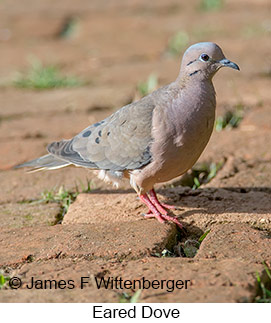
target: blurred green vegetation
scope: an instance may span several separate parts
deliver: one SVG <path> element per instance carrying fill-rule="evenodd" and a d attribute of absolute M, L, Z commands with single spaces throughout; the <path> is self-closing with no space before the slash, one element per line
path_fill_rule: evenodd
<path fill-rule="evenodd" d="M 128 293 L 124 292 L 120 294 L 119 301 L 121 303 L 137 303 L 139 300 L 142 290 L 143 289 L 140 289 L 136 291 L 132 294 L 134 295 L 129 295 Z"/>
<path fill-rule="evenodd" d="M 58 191 L 52 190 L 46 190 L 41 194 L 42 198 L 38 201 L 47 203 L 52 202 L 56 202 L 60 204 L 64 214 L 67 213 L 68 209 L 71 204 L 76 198 L 78 196 L 79 192 L 70 192 L 67 190 L 62 186 L 61 186 Z"/>
<path fill-rule="evenodd" d="M 56 203 L 60 205 L 60 210 L 56 217 L 56 220 L 50 225 L 54 225 L 62 221 L 65 214 L 67 213 L 70 206 L 75 200 L 77 196 L 81 193 L 89 193 L 93 188 L 91 180 L 86 179 L 87 184 L 85 185 L 82 181 L 78 181 L 81 187 L 81 190 L 76 183 L 75 191 L 71 191 L 67 190 L 64 186 L 60 186 L 58 190 L 54 188 L 50 190 L 46 190 L 41 193 L 41 198 L 36 200 L 24 200 L 18 203 L 22 204 L 27 203 L 33 204 L 46 203 Z"/>
<path fill-rule="evenodd" d="M 210 182 L 216 175 L 218 171 L 223 167 L 224 162 L 222 162 L 216 163 L 212 162 L 210 163 L 198 163 L 192 168 L 192 172 L 191 177 L 193 177 L 193 184 L 192 189 L 196 189 L 200 187 L 202 184 L 206 184 Z"/>
<path fill-rule="evenodd" d="M 139 82 L 137 86 L 137 90 L 140 96 L 141 97 L 145 96 L 149 94 L 158 88 L 158 79 L 156 75 L 154 74 L 150 74 L 147 80 L 148 81 L 143 82 Z"/>
<path fill-rule="evenodd" d="M 61 27 L 61 28 L 57 35 L 59 38 L 63 38 L 67 39 L 71 38 L 76 35 L 79 25 L 79 19 L 80 18 L 71 16 L 71 17 L 66 18 L 66 19 Z"/>
<path fill-rule="evenodd" d="M 194 190 L 199 188 L 202 184 L 206 184 L 210 182 L 217 174 L 217 173 L 223 166 L 225 161 L 224 160 L 217 163 L 211 162 L 200 162 L 194 165 L 191 170 L 190 170 L 181 177 L 180 180 L 176 181 L 176 183 L 172 184 L 173 187 L 180 186 L 178 185 L 191 187 Z"/>
<path fill-rule="evenodd" d="M 206 237 L 210 231 L 210 229 L 209 229 L 203 233 L 198 240 L 189 240 L 191 239 L 186 240 L 184 243 L 180 243 L 178 246 L 180 255 L 181 254 L 183 254 L 184 257 L 191 258 L 195 257 L 199 249 L 201 244 Z"/>
<path fill-rule="evenodd" d="M 74 87 L 83 85 L 84 83 L 77 78 L 73 77 L 62 76 L 59 70 L 56 66 L 44 66 L 39 60 L 33 61 L 29 70 L 25 75 L 20 74 L 17 79 L 14 83 L 15 86 L 20 88 L 37 89 L 41 90 L 44 89 L 49 89 L 63 87 Z"/>
<path fill-rule="evenodd" d="M 211 11 L 218 10 L 222 9 L 224 5 L 224 1 L 222 0 L 201 0 L 199 6 L 200 10 L 205 11 Z"/>
<path fill-rule="evenodd" d="M 194 258 L 197 253 L 199 249 L 201 244 L 206 237 L 209 233 L 211 229 L 207 229 L 199 238 L 190 239 L 184 240 L 186 241 L 179 242 L 173 247 L 173 251 L 167 250 L 169 249 L 165 249 L 160 253 L 156 253 L 153 255 L 159 258 L 174 257 L 179 257 Z"/>
<path fill-rule="evenodd" d="M 233 128 L 237 128 L 242 120 L 244 116 L 244 107 L 242 104 L 238 104 L 231 110 L 226 111 L 224 115 L 222 116 L 218 116 L 215 122 L 215 130 L 219 132 L 225 129 L 229 130 Z"/>
<path fill-rule="evenodd" d="M 267 283 L 264 283 L 261 278 L 258 272 L 256 273 L 256 277 L 259 288 L 259 295 L 255 298 L 255 302 L 258 303 L 271 303 L 271 275 L 270 271 L 265 262 L 264 263 L 265 275 L 267 279 L 266 278 Z"/>
<path fill-rule="evenodd" d="M 10 279 L 10 277 L 8 277 L 4 276 L 1 272 L 0 275 L 0 288 L 1 290 Z"/>
<path fill-rule="evenodd" d="M 184 51 L 186 49 L 189 43 L 189 38 L 188 34 L 184 31 L 178 31 L 169 39 L 166 52 L 170 54 L 172 56 L 179 56 L 183 50 Z"/>

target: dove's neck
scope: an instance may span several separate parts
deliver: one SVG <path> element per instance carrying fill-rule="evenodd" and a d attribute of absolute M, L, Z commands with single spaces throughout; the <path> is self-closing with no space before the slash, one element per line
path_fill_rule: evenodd
<path fill-rule="evenodd" d="M 208 96 L 215 99 L 215 91 L 212 80 L 212 77 L 205 77 L 207 76 L 200 72 L 191 75 L 184 73 L 180 73 L 178 77 L 175 82 L 175 83 L 180 91 L 191 92 L 198 96 L 199 97 L 204 96 Z"/>
<path fill-rule="evenodd" d="M 176 80 L 178 94 L 175 98 L 176 102 L 175 105 L 180 114 L 185 114 L 185 118 L 196 120 L 201 120 L 207 117 L 208 120 L 212 120 L 211 123 L 213 123 L 215 113 L 216 101 L 216 95 L 214 87 L 211 79 L 205 78 L 193 78 L 186 75 L 185 77 Z M 197 127 L 201 127 L 198 124 Z"/>
<path fill-rule="evenodd" d="M 188 83 L 203 82 L 212 83 L 212 79 L 214 75 L 215 74 L 211 74 L 207 73 L 207 71 L 199 69 L 197 69 L 193 71 L 181 70 L 179 75 L 178 76 L 176 82 L 180 85 L 178 86 L 182 87 Z"/>

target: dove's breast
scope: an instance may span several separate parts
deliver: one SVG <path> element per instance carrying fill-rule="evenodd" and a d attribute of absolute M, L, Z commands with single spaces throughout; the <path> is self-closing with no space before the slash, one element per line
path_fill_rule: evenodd
<path fill-rule="evenodd" d="M 168 181 L 184 173 L 194 165 L 209 141 L 213 128 L 215 117 L 215 93 L 212 84 L 201 85 L 198 89 L 194 87 L 192 92 L 183 91 L 173 98 L 172 102 L 165 108 L 155 111 L 153 119 L 153 143 L 151 148 L 152 156 L 152 162 L 140 171 L 132 173 L 132 182 L 137 184 L 137 190 L 144 192 L 152 188 L 154 184 Z"/>

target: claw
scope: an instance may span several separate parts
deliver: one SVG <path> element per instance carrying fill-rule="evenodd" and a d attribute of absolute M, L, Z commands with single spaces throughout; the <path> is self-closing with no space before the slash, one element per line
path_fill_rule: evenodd
<path fill-rule="evenodd" d="M 163 203 L 159 203 L 161 204 L 163 208 L 170 210 L 176 210 L 177 209 L 174 205 L 170 205 Z"/>

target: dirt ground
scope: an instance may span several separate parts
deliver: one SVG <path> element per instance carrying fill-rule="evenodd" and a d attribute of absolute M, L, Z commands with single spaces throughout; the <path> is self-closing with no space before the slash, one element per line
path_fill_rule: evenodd
<path fill-rule="evenodd" d="M 161 0 L 151 1 L 57 0 L 28 0 L 20 1 L 2 0 L 0 4 L 0 41 L 1 49 L 0 72 L 0 222 L 0 268 L 4 277 L 20 277 L 22 287 L 14 291 L 6 284 L 0 291 L 0 302 L 118 302 L 133 296 L 134 290 L 96 289 L 95 278 L 121 277 L 130 280 L 140 279 L 191 280 L 188 288 L 169 292 L 164 289 L 146 289 L 141 292 L 138 302 L 252 302 L 259 293 L 256 277 L 257 271 L 264 283 L 266 278 L 263 262 L 271 266 L 271 102 L 271 4 L 269 0 L 225 0 L 222 9 L 204 11 L 199 9 L 199 1 Z M 160 186 L 159 195 L 161 199 L 176 205 L 178 209 L 174 213 L 184 225 L 186 232 L 178 232 L 174 225 L 163 225 L 152 219 L 146 221 L 141 215 L 146 210 L 130 188 L 115 190 L 97 179 L 92 172 L 74 167 L 47 172 L 26 173 L 25 169 L 13 170 L 12 166 L 44 154 L 48 143 L 73 136 L 93 122 L 99 121 L 133 99 L 138 83 L 146 80 L 151 73 L 158 75 L 159 86 L 169 83 L 177 76 L 183 50 L 175 57 L 167 53 L 168 40 L 178 31 L 186 32 L 189 38 L 186 45 L 201 41 L 214 41 L 222 47 L 226 56 L 240 65 L 241 73 L 224 69 L 217 74 L 214 80 L 217 96 L 217 116 L 240 105 L 244 108 L 244 117 L 238 128 L 215 132 L 199 161 L 217 163 L 223 160 L 224 164 L 211 181 L 195 190 L 175 183 Z M 42 90 L 18 88 L 12 84 L 18 73 L 28 70 L 30 57 L 36 57 L 46 65 L 51 64 L 59 66 L 63 74 L 77 77 L 85 82 L 83 86 Z M 61 186 L 70 193 L 79 188 L 80 192 L 61 222 L 59 217 L 64 208 L 57 202 L 38 202 L 45 191 L 58 191 Z M 197 239 L 210 229 L 194 258 L 184 257 L 163 256 L 164 249 L 173 252 L 181 244 Z M 75 288 L 27 289 L 32 277 L 37 280 L 74 280 Z M 61 31 L 67 20 L 72 18 L 77 20 L 76 30 L 68 37 L 61 37 Z M 87 276 L 90 283 L 81 290 L 80 279 Z M 84 193 L 88 181 L 92 189 Z"/>

